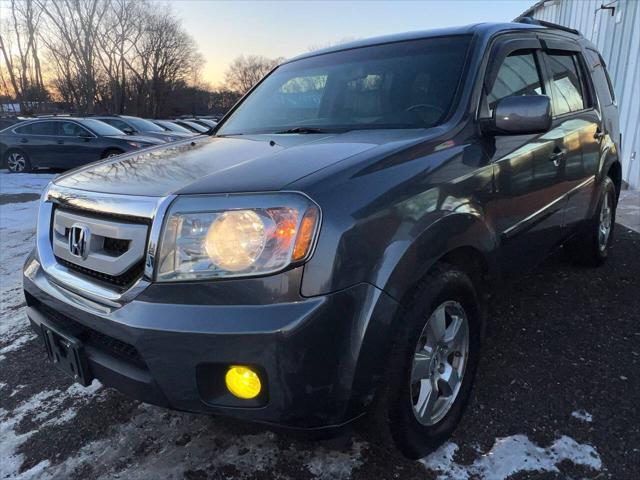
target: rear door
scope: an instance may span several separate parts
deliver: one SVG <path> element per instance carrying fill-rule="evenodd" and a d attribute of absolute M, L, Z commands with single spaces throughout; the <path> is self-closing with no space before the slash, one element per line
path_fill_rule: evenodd
<path fill-rule="evenodd" d="M 548 86 L 552 99 L 553 123 L 551 133 L 555 141 L 554 154 L 558 156 L 559 167 L 562 171 L 563 183 L 562 191 L 566 196 L 563 224 L 563 236 L 570 235 L 587 217 L 591 209 L 591 202 L 594 197 L 595 178 L 600 158 L 600 144 L 602 136 L 601 116 L 588 74 L 586 63 L 578 44 L 569 40 L 540 36 L 545 49 L 543 56 Z"/>
<path fill-rule="evenodd" d="M 493 206 L 494 225 L 500 239 L 500 261 L 502 272 L 506 276 L 529 269 L 542 259 L 561 240 L 563 179 L 561 167 L 552 161 L 556 140 L 548 133 L 542 134 L 484 136 L 483 140 L 484 148 L 494 164 L 495 200 Z M 537 38 L 527 39 L 518 38 L 501 42 L 494 46 L 484 82 L 484 95 L 481 101 L 480 118 L 490 117 L 498 101 L 509 96 L 530 95 L 548 95 L 542 72 L 541 57 L 541 44 Z"/>
<path fill-rule="evenodd" d="M 14 130 L 17 135 L 18 142 L 17 147 L 23 149 L 27 154 L 33 166 L 46 167 L 54 167 L 58 166 L 57 135 L 57 125 L 55 121 L 36 121 L 34 122 L 19 126 Z"/>

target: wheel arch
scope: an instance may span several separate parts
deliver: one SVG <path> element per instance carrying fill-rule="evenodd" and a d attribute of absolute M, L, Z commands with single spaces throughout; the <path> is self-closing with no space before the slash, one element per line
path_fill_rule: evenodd
<path fill-rule="evenodd" d="M 479 290 L 490 289 L 499 277 L 496 255 L 497 240 L 494 231 L 486 224 L 483 216 L 479 215 L 453 213 L 442 218 L 423 232 L 404 253 L 385 282 L 381 282 L 378 286 L 402 304 L 406 303 L 406 299 L 411 296 L 412 290 L 416 288 L 435 266 L 443 262 L 456 267 L 469 275 Z"/>
<path fill-rule="evenodd" d="M 117 151 L 120 154 L 125 153 L 125 151 L 123 148 L 116 146 L 109 146 L 105 148 L 104 148 L 101 153 L 100 155 L 100 159 L 104 159 L 107 158 L 108 153 Z"/>
<path fill-rule="evenodd" d="M 616 200 L 619 196 L 622 188 L 622 168 L 620 163 L 617 159 L 610 163 L 606 171 L 606 175 L 612 180 L 616 188 Z"/>

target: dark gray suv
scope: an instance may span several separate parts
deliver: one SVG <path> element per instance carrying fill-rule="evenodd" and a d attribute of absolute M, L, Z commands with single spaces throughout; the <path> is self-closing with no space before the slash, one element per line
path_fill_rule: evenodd
<path fill-rule="evenodd" d="M 85 385 L 94 378 L 140 400 L 180 410 L 224 415 L 296 429 L 323 430 L 342 427 L 368 413 L 382 436 L 389 436 L 406 456 L 419 457 L 445 439 L 455 428 L 470 394 L 485 326 L 484 307 L 494 286 L 528 270 L 561 244 L 576 262 L 599 265 L 609 256 L 621 179 L 617 109 L 604 63 L 593 45 L 574 32 L 532 24 L 485 24 L 372 39 L 304 55 L 278 66 L 247 94 L 216 128 L 213 135 L 103 161 L 56 178 L 43 195 L 38 220 L 37 247 L 25 262 L 24 284 L 29 320 L 42 337 L 52 361 Z"/>

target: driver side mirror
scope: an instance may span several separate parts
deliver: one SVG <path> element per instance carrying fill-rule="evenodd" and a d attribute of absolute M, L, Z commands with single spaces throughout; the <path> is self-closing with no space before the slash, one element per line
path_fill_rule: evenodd
<path fill-rule="evenodd" d="M 134 134 L 134 130 L 130 127 L 124 127 L 122 130 L 125 134 L 130 135 Z"/>
<path fill-rule="evenodd" d="M 86 130 L 82 130 L 78 135 L 78 137 L 86 139 L 93 138 L 93 135 L 87 131 Z"/>
<path fill-rule="evenodd" d="M 491 119 L 482 120 L 482 129 L 484 133 L 495 135 L 516 135 L 542 133 L 547 132 L 551 127 L 552 123 L 551 106 L 549 97 L 545 95 L 525 95 L 523 96 L 512 96 L 504 98 L 496 103 Z"/>

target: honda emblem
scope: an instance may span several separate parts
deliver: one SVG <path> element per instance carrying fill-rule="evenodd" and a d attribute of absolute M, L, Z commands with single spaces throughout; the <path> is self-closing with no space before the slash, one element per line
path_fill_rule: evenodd
<path fill-rule="evenodd" d="M 87 226 L 75 224 L 71 227 L 68 239 L 69 251 L 73 256 L 85 259 L 87 258 L 89 249 L 90 231 Z"/>

